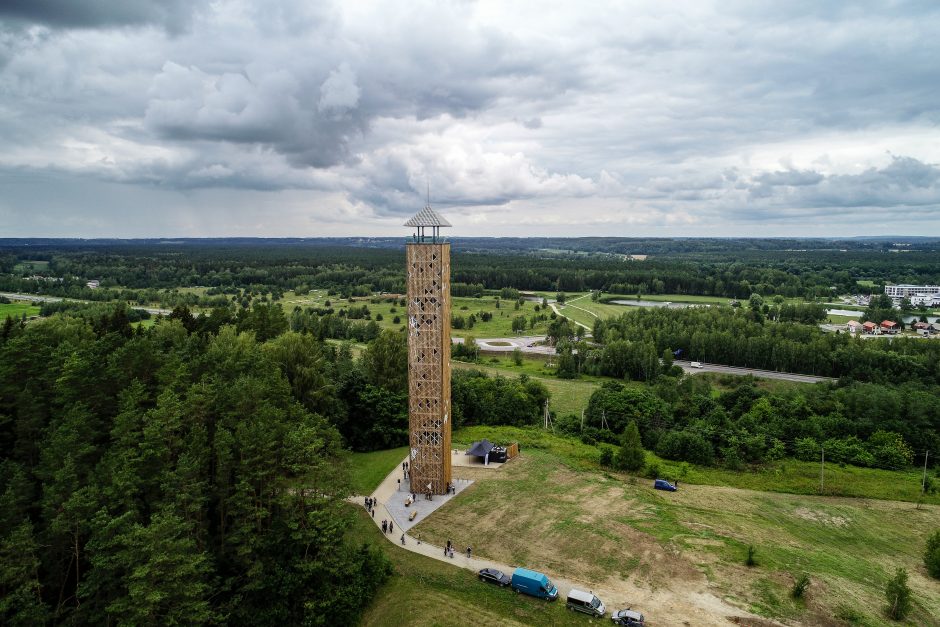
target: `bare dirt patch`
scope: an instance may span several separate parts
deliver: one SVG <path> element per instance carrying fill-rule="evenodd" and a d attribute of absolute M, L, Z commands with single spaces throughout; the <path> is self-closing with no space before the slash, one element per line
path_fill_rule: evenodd
<path fill-rule="evenodd" d="M 851 522 L 849 518 L 842 516 L 829 515 L 825 512 L 810 509 L 803 507 L 799 507 L 794 511 L 794 515 L 800 518 L 821 524 L 839 527 L 845 527 Z"/>

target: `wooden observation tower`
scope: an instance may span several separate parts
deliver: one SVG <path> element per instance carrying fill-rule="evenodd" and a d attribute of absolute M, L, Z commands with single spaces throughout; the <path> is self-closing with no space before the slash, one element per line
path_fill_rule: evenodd
<path fill-rule="evenodd" d="M 451 443 L 450 318 L 450 244 L 440 239 L 439 228 L 452 226 L 428 205 L 404 224 L 417 230 L 406 246 L 408 313 L 409 322 L 408 331 L 410 476 L 411 491 L 418 494 L 444 494 L 451 481 Z"/>

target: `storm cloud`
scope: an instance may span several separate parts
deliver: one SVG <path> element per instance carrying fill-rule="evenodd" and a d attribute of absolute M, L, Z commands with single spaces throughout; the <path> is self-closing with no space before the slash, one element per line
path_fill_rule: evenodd
<path fill-rule="evenodd" d="M 405 216 L 421 208 L 428 185 L 433 201 L 464 234 L 675 235 L 868 235 L 883 229 L 921 234 L 940 228 L 940 66 L 940 9 L 933 3 L 727 2 L 527 4 L 495 2 L 311 3 L 300 0 L 191 2 L 11 1 L 0 4 L 0 145 L 0 232 L 13 236 L 394 234 Z M 858 212 L 876 209 L 882 222 L 856 219 Z"/>

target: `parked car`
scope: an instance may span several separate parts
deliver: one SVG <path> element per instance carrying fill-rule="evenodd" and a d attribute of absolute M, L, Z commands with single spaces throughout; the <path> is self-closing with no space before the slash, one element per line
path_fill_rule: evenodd
<path fill-rule="evenodd" d="M 604 616 L 606 609 L 601 600 L 591 592 L 587 592 L 576 589 L 571 589 L 567 596 L 566 603 L 566 607 L 570 610 L 581 612 L 596 617 L 600 617 Z"/>
<path fill-rule="evenodd" d="M 676 486 L 663 479 L 656 479 L 654 482 L 654 489 L 669 491 L 673 492 L 677 490 Z"/>
<path fill-rule="evenodd" d="M 512 588 L 518 593 L 525 593 L 540 598 L 548 600 L 556 600 L 558 596 L 558 591 L 556 586 L 551 582 L 547 576 L 541 573 L 523 568 L 516 568 L 512 576 Z"/>
<path fill-rule="evenodd" d="M 506 587 L 512 583 L 511 577 L 499 570 L 490 568 L 484 568 L 479 571 L 479 579 L 484 582 L 498 585 L 501 587 Z"/>
<path fill-rule="evenodd" d="M 703 368 L 703 366 L 701 362 L 695 361 L 690 362 L 690 367 L 695 368 Z"/>
<path fill-rule="evenodd" d="M 613 624 L 625 627 L 643 627 L 645 624 L 645 620 L 643 614 L 628 608 L 619 610 L 612 613 L 611 617 Z"/>

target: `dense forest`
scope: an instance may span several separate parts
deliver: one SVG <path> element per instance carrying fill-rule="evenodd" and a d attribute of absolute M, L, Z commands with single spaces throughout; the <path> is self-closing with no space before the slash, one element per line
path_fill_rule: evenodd
<path fill-rule="evenodd" d="M 390 569 L 377 552 L 345 541 L 349 512 L 340 504 L 349 493 L 342 452 L 346 448 L 369 450 L 407 443 L 406 352 L 404 334 L 388 331 L 377 336 L 358 360 L 344 347 L 324 343 L 311 334 L 292 332 L 278 306 L 258 306 L 242 317 L 219 313 L 197 317 L 181 309 L 151 328 L 132 331 L 125 307 L 66 311 L 29 325 L 7 322 L 0 333 L 0 593 L 3 624 L 71 623 L 84 624 L 132 623 L 341 624 L 353 622 Z M 458 424 L 486 423 L 494 403 L 504 407 L 499 419 L 522 425 L 534 422 L 548 394 L 539 384 L 476 376 L 455 382 L 455 419 Z"/>
<path fill-rule="evenodd" d="M 836 242 L 825 240 L 641 240 L 592 238 L 568 240 L 466 239 L 455 239 L 451 278 L 454 292 L 505 289 L 564 291 L 598 290 L 615 294 L 690 294 L 745 299 L 755 292 L 764 296 L 813 297 L 872 290 L 887 282 L 940 283 L 940 267 L 935 263 L 937 242 L 929 239 L 905 249 L 905 254 L 886 252 L 885 243 L 863 240 Z M 403 240 L 200 240 L 165 243 L 122 241 L 85 242 L 81 241 L 33 242 L 28 246 L 11 239 L 0 242 L 0 291 L 32 292 L 73 298 L 212 307 L 241 302 L 245 307 L 258 295 L 278 296 L 288 290 L 328 289 L 342 296 L 404 291 Z M 178 287 L 208 287 L 206 295 L 178 292 Z M 651 254 L 645 261 L 630 261 L 624 256 L 629 253 Z M 100 289 L 87 288 L 87 280 L 100 280 Z M 859 287 L 859 280 L 873 282 L 877 287 Z"/>
<path fill-rule="evenodd" d="M 830 462 L 899 470 L 924 460 L 924 451 L 940 451 L 940 386 L 910 382 L 898 385 L 862 383 L 804 386 L 775 394 L 758 388 L 752 378 L 728 377 L 724 383 L 732 388 L 720 393 L 699 377 L 660 377 L 649 387 L 631 387 L 608 381 L 591 396 L 582 427 L 580 416 L 563 417 L 555 423 L 564 431 L 584 439 L 619 443 L 620 435 L 631 421 L 637 422 L 644 446 L 665 458 L 706 465 L 719 464 L 738 471 L 745 464 L 758 464 L 790 457 L 811 461 L 819 459 L 822 448 Z"/>

